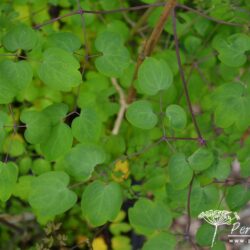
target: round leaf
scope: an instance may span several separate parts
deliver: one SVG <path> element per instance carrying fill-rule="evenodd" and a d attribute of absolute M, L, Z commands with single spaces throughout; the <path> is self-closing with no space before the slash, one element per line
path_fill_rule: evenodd
<path fill-rule="evenodd" d="M 56 33 L 52 33 L 48 38 L 48 40 L 46 44 L 49 47 L 55 47 L 63 49 L 68 51 L 71 52 L 78 50 L 81 46 L 81 42 L 79 38 L 73 33 L 67 32 L 60 32 Z"/>
<path fill-rule="evenodd" d="M 84 181 L 88 179 L 91 175 L 96 165 L 103 163 L 105 159 L 105 154 L 102 149 L 96 146 L 92 145 L 83 145 L 79 144 L 70 150 L 69 154 L 66 157 L 67 168 L 66 169 L 70 175 L 71 175 L 76 179 L 80 181 Z"/>
<path fill-rule="evenodd" d="M 71 130 L 67 125 L 63 123 L 59 123 L 53 127 L 52 128 L 49 138 L 44 142 L 41 145 L 41 149 L 45 157 L 49 160 L 55 160 L 66 153 L 70 150 L 73 142 L 73 138 Z"/>
<path fill-rule="evenodd" d="M 102 129 L 102 124 L 101 120 L 99 116 L 95 110 L 91 108 L 86 108 L 81 111 L 80 117 L 74 119 L 74 120 L 72 124 L 72 132 L 76 139 L 77 139 L 81 142 L 92 142 L 90 141 L 97 142 L 100 137 Z"/>
<path fill-rule="evenodd" d="M 172 217 L 169 211 L 165 205 L 161 203 L 155 201 L 151 201 L 147 199 L 142 198 L 135 203 L 134 207 L 129 209 L 129 218 L 130 224 L 134 227 L 137 232 L 141 234 L 148 235 L 152 234 L 157 231 L 167 229 L 170 225 L 172 221 Z"/>
<path fill-rule="evenodd" d="M 170 234 L 163 232 L 162 232 L 158 234 L 149 239 L 144 245 L 142 249 L 143 250 L 174 250 L 176 245 L 176 240 L 174 236 Z"/>
<path fill-rule="evenodd" d="M 188 163 L 184 154 L 180 153 L 176 153 L 178 154 L 173 155 L 170 160 L 168 166 L 170 181 L 170 182 L 175 189 L 182 189 L 186 188 L 189 184 L 192 178 L 193 174 L 193 172 Z"/>
<path fill-rule="evenodd" d="M 106 184 L 100 181 L 96 181 L 87 186 L 87 187 L 83 193 L 82 198 L 81 205 L 83 213 L 85 217 L 91 225 L 96 226 L 94 227 L 100 226 L 104 224 L 108 221 L 113 221 L 119 213 L 122 203 L 122 194 L 120 186 L 116 183 L 112 182 L 108 184 Z"/>
<path fill-rule="evenodd" d="M 200 171 L 204 170 L 208 168 L 212 165 L 214 159 L 213 154 L 212 152 L 207 149 L 203 148 L 200 148 L 194 152 L 188 159 L 188 161 L 190 165 L 193 170 Z"/>
<path fill-rule="evenodd" d="M 142 101 L 137 101 L 131 104 L 128 108 L 126 113 L 126 117 L 131 124 L 136 127 L 143 129 L 152 129 L 157 123 L 158 119 L 154 112 L 153 111 L 151 105 L 148 101 L 146 101 L 140 100 Z"/>
<path fill-rule="evenodd" d="M 2 42 L 5 48 L 10 51 L 15 51 L 19 49 L 28 50 L 29 50 L 33 49 L 37 42 L 37 36 L 34 30 L 30 27 L 23 24 L 19 24 L 10 29 L 3 38 Z"/>
<path fill-rule="evenodd" d="M 170 122 L 170 126 L 175 129 L 182 129 L 186 127 L 187 120 L 186 113 L 183 108 L 178 105 L 173 104 L 173 105 L 168 106 L 166 110 L 166 115 Z"/>
<path fill-rule="evenodd" d="M 107 76 L 110 76 L 117 77 L 121 76 L 123 72 L 129 65 L 130 58 L 128 50 L 124 47 L 122 38 L 119 34 L 111 32 L 106 31 L 99 34 L 96 40 L 95 45 L 97 50 L 103 53 L 104 54 L 100 57 L 96 59 L 95 64 L 98 70 L 98 71 Z"/>
<path fill-rule="evenodd" d="M 52 217 L 56 215 L 61 214 L 65 212 L 69 209 L 76 203 L 77 199 L 77 195 L 72 191 L 67 188 L 67 186 L 69 183 L 69 176 L 63 172 L 56 171 L 54 172 L 48 172 L 41 175 L 35 178 L 32 182 L 32 189 L 29 198 L 29 202 L 32 208 L 37 212 L 39 216 L 44 217 Z"/>
<path fill-rule="evenodd" d="M 0 162 L 0 200 L 4 202 L 5 202 L 9 199 L 15 188 L 15 187 L 17 180 L 18 174 L 18 170 L 17 166 L 13 163 L 12 162 L 6 163 Z"/>
<path fill-rule="evenodd" d="M 26 88 L 26 86 L 30 84 L 32 79 L 33 74 L 32 69 L 28 62 L 24 61 L 14 62 L 7 60 L 5 60 L 0 63 L 0 104 L 5 104 L 10 103 L 15 96 Z"/>
<path fill-rule="evenodd" d="M 62 49 L 58 48 L 49 48 L 44 52 L 43 57 L 43 61 L 38 70 L 39 76 L 44 83 L 50 87 L 56 90 L 67 91 L 72 90 L 70 89 L 77 86 L 82 82 L 82 77 L 80 71 L 78 70 L 80 66 L 78 61 L 68 52 Z"/>
<path fill-rule="evenodd" d="M 38 144 L 43 142 L 46 141 L 51 131 L 51 123 L 47 116 L 43 113 L 42 112 L 30 111 L 26 111 L 21 114 L 21 118 L 20 118 L 22 122 L 26 123 L 26 128 L 24 136 L 27 141 L 32 144 Z"/>
<path fill-rule="evenodd" d="M 146 58 L 142 64 L 139 69 L 138 76 L 138 86 L 141 91 L 145 94 L 149 95 L 153 95 L 157 94 L 160 90 L 164 90 L 168 89 L 171 85 L 173 81 L 173 75 L 169 67 L 166 62 L 162 60 L 158 60 L 154 58 L 150 57 Z"/>

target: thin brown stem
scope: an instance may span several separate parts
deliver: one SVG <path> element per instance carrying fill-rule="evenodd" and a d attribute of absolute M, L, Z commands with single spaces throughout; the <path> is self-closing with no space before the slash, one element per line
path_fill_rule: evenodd
<path fill-rule="evenodd" d="M 57 17 L 44 22 L 44 23 L 36 25 L 34 28 L 34 29 L 38 29 L 42 28 L 42 27 L 60 20 L 64 18 L 78 14 L 82 14 L 83 12 L 87 14 L 94 14 L 98 15 L 103 14 L 108 14 L 124 12 L 131 11 L 136 11 L 149 8 L 155 7 L 159 7 L 165 5 L 165 3 L 157 3 L 153 4 L 149 4 L 131 7 L 115 9 L 113 10 L 99 10 L 95 11 L 89 10 L 85 10 L 79 9 L 81 10 L 75 10 L 68 13 L 64 15 L 60 16 Z"/>
<path fill-rule="evenodd" d="M 190 141 L 198 141 L 199 139 L 200 138 L 185 137 L 173 137 L 163 136 L 163 140 L 165 141 L 166 140 L 171 140 L 175 141 L 179 140 Z"/>
<path fill-rule="evenodd" d="M 175 43 L 175 48 L 178 65 L 181 79 L 182 81 L 183 86 L 189 110 L 191 114 L 192 120 L 196 131 L 199 138 L 199 141 L 201 145 L 205 145 L 206 143 L 202 136 L 202 135 L 195 117 L 194 110 L 193 112 L 191 101 L 188 90 L 187 83 L 185 77 L 184 71 L 182 65 L 181 59 L 180 56 L 179 43 L 177 33 L 176 22 L 176 18 L 175 9 L 172 14 L 173 20 L 172 24 L 173 26 L 174 39 Z"/>

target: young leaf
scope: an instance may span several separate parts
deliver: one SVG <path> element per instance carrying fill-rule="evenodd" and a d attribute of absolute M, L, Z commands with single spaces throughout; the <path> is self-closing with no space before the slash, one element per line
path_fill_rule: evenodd
<path fill-rule="evenodd" d="M 143 93 L 147 95 L 153 95 L 157 94 L 160 90 L 164 90 L 168 89 L 171 85 L 173 81 L 173 75 L 169 67 L 166 62 L 162 60 L 158 60 L 154 58 L 150 57 L 146 58 L 142 64 L 139 69 L 138 76 L 138 84 L 139 90 Z"/>
<path fill-rule="evenodd" d="M 170 225 L 172 221 L 172 217 L 169 211 L 165 205 L 161 203 L 155 201 L 151 201 L 147 199 L 143 198 L 141 198 L 135 203 L 134 207 L 129 209 L 129 219 L 130 223 L 135 230 L 139 233 L 145 235 L 150 235 L 157 231 L 167 229 Z"/>
<path fill-rule="evenodd" d="M 18 24 L 9 30 L 3 38 L 2 42 L 5 48 L 10 51 L 15 51 L 19 49 L 28 50 L 30 50 L 34 48 L 37 42 L 37 36 L 34 30 L 30 27 L 24 24 Z"/>
<path fill-rule="evenodd" d="M 92 145 L 88 145 L 78 144 L 78 145 L 71 149 L 71 151 L 67 154 L 65 159 L 67 164 L 66 171 L 71 175 L 77 180 L 82 181 L 86 181 L 91 175 L 94 170 L 95 166 L 104 162 L 105 160 L 105 154 L 102 149 L 96 146 Z"/>
<path fill-rule="evenodd" d="M 100 57 L 96 59 L 95 64 L 98 70 L 98 71 L 107 76 L 114 77 L 120 77 L 125 69 L 129 66 L 130 56 L 128 50 L 124 47 L 122 38 L 119 34 L 111 32 L 106 31 L 99 34 L 95 42 L 96 49 L 104 54 Z"/>
<path fill-rule="evenodd" d="M 61 214 L 65 212 L 69 209 L 76 203 L 77 199 L 77 195 L 72 191 L 67 188 L 67 186 L 69 183 L 69 177 L 66 173 L 57 171 L 52 171 L 43 174 L 35 178 L 32 182 L 32 187 L 29 198 L 29 202 L 32 208 L 37 212 L 39 216 L 44 217 L 53 217 L 56 215 Z"/>
<path fill-rule="evenodd" d="M 155 113 L 153 111 L 150 102 L 142 100 L 134 102 L 128 107 L 126 114 L 126 117 L 131 124 L 136 127 L 143 129 L 152 129 L 157 123 L 158 119 Z"/>
<path fill-rule="evenodd" d="M 68 91 L 77 86 L 81 83 L 82 77 L 80 71 L 78 70 L 80 66 L 78 61 L 68 52 L 62 49 L 58 48 L 49 48 L 44 52 L 43 57 L 43 61 L 38 70 L 39 77 L 44 83 L 55 90 Z"/>
<path fill-rule="evenodd" d="M 95 227 L 101 226 L 102 225 L 109 221 L 113 221 L 119 213 L 122 203 L 122 192 L 120 187 L 117 183 L 111 182 L 108 185 L 100 181 L 95 181 L 87 186 L 85 190 L 82 195 L 81 205 L 84 217 L 86 218 L 89 223 Z"/>
<path fill-rule="evenodd" d="M 184 129 L 186 126 L 187 120 L 186 113 L 183 108 L 178 105 L 172 104 L 173 105 L 169 105 L 166 110 L 166 115 L 170 123 L 170 126 L 175 129 Z"/>
<path fill-rule="evenodd" d="M 16 165 L 14 163 L 10 162 L 6 163 L 0 162 L 0 199 L 2 202 L 6 202 L 10 197 L 13 192 L 14 191 L 17 180 L 18 174 L 18 169 Z"/>
<path fill-rule="evenodd" d="M 173 155 L 170 160 L 168 166 L 170 181 L 170 182 L 175 189 L 182 189 L 186 188 L 189 184 L 192 178 L 193 174 L 193 172 L 188 163 L 184 154 L 180 153 L 176 153 L 178 154 Z"/>

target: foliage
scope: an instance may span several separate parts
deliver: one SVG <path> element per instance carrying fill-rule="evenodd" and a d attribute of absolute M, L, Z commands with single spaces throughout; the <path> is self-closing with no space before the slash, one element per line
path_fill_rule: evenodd
<path fill-rule="evenodd" d="M 147 54 L 142 54 L 150 41 L 151 31 L 157 26 L 166 3 L 152 0 L 121 1 L 103 0 L 19 0 L 0 2 L 0 151 L 2 159 L 0 163 L 0 249 L 62 249 L 66 247 L 100 250 L 104 249 L 125 250 L 133 249 L 152 250 L 190 249 L 209 246 L 213 236 L 213 229 L 210 225 L 202 224 L 196 233 L 190 230 L 190 223 L 197 220 L 200 213 L 209 210 L 222 210 L 239 211 L 244 209 L 249 201 L 250 149 L 250 90 L 249 52 L 250 48 L 249 15 L 250 5 L 248 0 L 202 1 L 179 0 L 174 14 L 168 18 L 160 38 Z M 218 236 L 212 249 L 226 249 L 223 240 Z M 177 226 L 184 218 L 186 227 Z"/>

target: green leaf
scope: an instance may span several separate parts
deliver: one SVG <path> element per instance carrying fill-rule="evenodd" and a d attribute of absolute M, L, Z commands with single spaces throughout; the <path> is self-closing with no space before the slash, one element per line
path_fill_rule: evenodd
<path fill-rule="evenodd" d="M 241 176 L 244 177 L 248 178 L 247 177 L 249 176 L 250 168 L 250 158 L 248 157 L 247 157 L 244 162 L 241 162 L 240 167 Z"/>
<path fill-rule="evenodd" d="M 44 217 L 53 217 L 56 215 L 61 214 L 65 212 L 69 209 L 76 203 L 77 199 L 77 195 L 72 191 L 67 188 L 67 186 L 69 183 L 69 177 L 66 173 L 57 171 L 51 171 L 53 172 L 48 172 L 41 175 L 33 180 L 32 185 L 32 189 L 29 198 L 29 202 L 31 206 L 39 216 Z"/>
<path fill-rule="evenodd" d="M 188 161 L 192 169 L 198 171 L 202 171 L 208 168 L 212 165 L 214 158 L 213 153 L 209 150 L 205 148 L 200 148 L 194 152 L 188 159 Z"/>
<path fill-rule="evenodd" d="M 219 197 L 219 193 L 217 188 L 213 186 L 209 186 L 201 187 L 199 184 L 195 184 L 193 188 L 191 194 L 190 204 L 191 209 L 191 213 L 193 217 L 198 216 L 199 213 L 212 209 L 216 209 L 218 207 Z"/>
<path fill-rule="evenodd" d="M 134 126 L 143 129 L 152 129 L 157 124 L 158 120 L 158 119 L 155 113 L 154 113 L 151 105 L 150 102 L 142 100 L 134 102 L 128 107 L 126 114 L 126 117 L 129 122 Z"/>
<path fill-rule="evenodd" d="M 176 240 L 174 236 L 168 233 L 162 232 L 156 235 L 155 235 L 146 242 L 143 247 L 142 250 L 174 250 L 176 245 Z"/>
<path fill-rule="evenodd" d="M 214 162 L 210 168 L 203 172 L 203 174 L 207 177 L 215 178 L 218 180 L 222 180 L 226 179 L 229 175 L 231 171 L 231 161 L 228 159 L 219 159 L 218 161 Z"/>
<path fill-rule="evenodd" d="M 22 122 L 26 123 L 26 129 L 24 134 L 25 138 L 29 143 L 34 144 L 39 144 L 43 142 L 46 142 L 50 134 L 52 126 L 50 121 L 46 115 L 42 112 L 32 111 L 23 111 L 20 118 Z"/>
<path fill-rule="evenodd" d="M 71 175 L 77 180 L 81 181 L 85 181 L 90 177 L 96 166 L 97 165 L 103 163 L 105 160 L 105 154 L 103 150 L 97 146 L 92 145 L 88 145 L 78 144 L 78 145 L 71 149 L 71 150 L 65 159 L 67 164 L 67 169 L 66 167 L 67 172 Z"/>
<path fill-rule="evenodd" d="M 123 72 L 129 65 L 130 60 L 130 56 L 128 50 L 124 47 L 122 38 L 119 34 L 111 32 L 106 31 L 99 34 L 95 42 L 95 46 L 97 50 L 103 53 L 103 55 L 95 60 L 95 64 L 98 71 L 107 76 L 114 77 L 120 77 L 123 73 Z"/>
<path fill-rule="evenodd" d="M 32 170 L 32 171 L 35 175 L 39 175 L 50 171 L 51 170 L 51 166 L 49 162 L 44 159 L 37 159 L 33 161 Z"/>
<path fill-rule="evenodd" d="M 28 50 L 30 50 L 34 48 L 36 44 L 38 39 L 37 38 L 36 32 L 30 27 L 25 25 L 26 24 L 20 24 L 11 28 L 6 34 L 3 38 L 2 42 L 5 48 L 10 51 L 15 51 L 19 49 Z"/>
<path fill-rule="evenodd" d="M 167 229 L 170 225 L 172 221 L 172 217 L 169 211 L 165 205 L 159 202 L 155 201 L 151 201 L 147 199 L 143 198 L 141 198 L 135 203 L 134 207 L 129 209 L 129 219 L 130 223 L 135 230 L 139 233 L 145 235 L 150 235 L 157 231 Z"/>
<path fill-rule="evenodd" d="M 166 115 L 170 123 L 170 126 L 175 129 L 184 129 L 186 126 L 187 120 L 186 113 L 183 108 L 178 105 L 172 104 L 173 105 L 169 105 L 166 110 Z"/>
<path fill-rule="evenodd" d="M 205 246 L 210 246 L 212 245 L 212 241 L 215 228 L 211 225 L 207 223 L 206 223 L 202 225 L 201 225 L 196 234 L 196 241 L 200 244 L 198 245 Z M 218 235 L 217 236 L 218 238 Z"/>
<path fill-rule="evenodd" d="M 35 177 L 30 175 L 26 175 L 28 176 L 22 176 L 18 179 L 18 183 L 15 186 L 15 188 L 13 192 L 13 195 L 18 197 L 26 201 L 28 198 L 32 189 L 31 184 L 32 186 L 32 181 L 33 181 Z"/>
<path fill-rule="evenodd" d="M 7 121 L 8 121 L 8 117 L 7 113 L 4 112 L 0 110 L 0 129 L 3 131 L 4 126 Z"/>
<path fill-rule="evenodd" d="M 74 119 L 73 123 L 72 124 L 72 132 L 75 138 L 81 142 L 97 142 L 99 139 L 101 135 L 102 129 L 102 123 L 100 118 L 98 114 L 94 109 L 90 108 L 84 108 L 81 112 L 80 117 Z"/>
<path fill-rule="evenodd" d="M 20 92 L 24 90 L 31 82 L 33 74 L 32 69 L 28 62 L 24 61 L 14 62 L 7 60 L 3 60 L 5 61 L 0 62 L 0 104 L 5 104 L 10 103 L 15 96 Z"/>
<path fill-rule="evenodd" d="M 95 227 L 100 226 L 104 224 L 109 221 L 113 221 L 119 213 L 122 203 L 122 192 L 120 186 L 116 183 L 112 182 L 108 184 L 106 184 L 100 181 L 95 181 L 86 187 L 83 193 L 82 198 L 81 205 L 84 217 L 86 218 L 89 223 Z"/>
<path fill-rule="evenodd" d="M 116 235 L 118 236 L 113 236 L 111 240 L 112 245 L 112 249 L 115 250 L 131 250 L 131 246 L 129 237 L 120 235 Z"/>
<path fill-rule="evenodd" d="M 237 210 L 243 206 L 248 202 L 249 198 L 249 190 L 241 185 L 234 185 L 236 186 L 229 187 L 227 188 L 226 201 L 230 209 L 234 211 Z"/>
<path fill-rule="evenodd" d="M 131 231 L 131 226 L 127 223 L 117 223 L 116 221 L 110 225 L 109 229 L 111 233 L 115 235 L 119 235 L 123 233 L 127 233 L 127 232 Z"/>
<path fill-rule="evenodd" d="M 141 92 L 147 95 L 153 95 L 157 94 L 160 90 L 164 90 L 168 89 L 171 85 L 173 81 L 173 75 L 168 65 L 165 61 L 156 59 L 155 58 L 147 57 L 142 64 L 139 69 L 138 76 L 138 87 Z"/>
<path fill-rule="evenodd" d="M 223 128 L 227 128 L 234 124 L 240 129 L 245 129 L 249 126 L 250 122 L 250 117 L 248 112 L 250 105 L 250 97 L 245 94 L 245 89 L 242 85 L 234 83 L 228 83 L 230 84 L 225 84 L 219 87 L 215 92 L 213 96 L 214 100 L 215 110 L 215 121 L 216 125 Z"/>
<path fill-rule="evenodd" d="M 185 39 L 184 43 L 186 50 L 191 54 L 196 52 L 197 48 L 199 48 L 201 46 L 202 42 L 203 41 L 199 38 L 195 36 L 189 36 Z"/>
<path fill-rule="evenodd" d="M 82 81 L 82 77 L 80 71 L 78 70 L 80 66 L 79 62 L 68 52 L 62 49 L 58 48 L 49 48 L 44 52 L 43 57 L 43 61 L 38 70 L 39 77 L 45 84 L 52 88 L 56 90 L 66 91 L 70 91 L 74 87 L 78 86 Z"/>
<path fill-rule="evenodd" d="M 245 54 L 246 51 L 250 50 L 250 37 L 245 34 L 241 33 L 237 33 L 225 38 L 224 36 L 220 35 L 216 36 L 213 42 L 213 47 L 218 50 L 219 54 L 218 58 L 226 65 L 232 67 L 239 67 L 246 63 L 247 58 Z"/>
<path fill-rule="evenodd" d="M 4 202 L 6 202 L 10 197 L 14 190 L 18 175 L 18 169 L 16 165 L 14 163 L 10 162 L 6 163 L 0 162 L 0 200 Z"/>
<path fill-rule="evenodd" d="M 70 127 L 63 123 L 58 123 L 57 125 L 53 126 L 50 134 L 49 138 L 41 144 L 41 149 L 46 159 L 51 160 L 55 160 L 66 153 L 70 150 L 73 142 L 73 138 L 72 133 Z"/>
<path fill-rule="evenodd" d="M 113 21 L 109 23 L 104 27 L 108 30 L 107 31 L 119 34 L 125 42 L 128 39 L 130 31 L 125 22 L 123 22 L 119 20 L 111 20 Z"/>
<path fill-rule="evenodd" d="M 68 111 L 68 106 L 66 104 L 62 103 L 56 103 L 58 104 L 53 104 L 47 107 L 47 108 L 43 110 L 43 114 L 50 120 L 53 125 L 55 125 L 59 122 L 63 120 L 63 119 L 66 115 Z"/>
<path fill-rule="evenodd" d="M 176 153 L 178 154 L 173 155 L 170 160 L 168 166 L 169 175 L 170 179 L 170 182 L 175 189 L 183 189 L 188 186 L 192 178 L 193 174 L 193 172 L 188 163 L 184 154 L 180 153 Z"/>
<path fill-rule="evenodd" d="M 81 46 L 81 42 L 79 38 L 73 33 L 67 32 L 60 32 L 56 33 L 52 33 L 51 36 L 50 34 L 46 43 L 47 47 L 55 47 L 63 49 L 68 51 L 71 52 L 78 50 Z"/>

